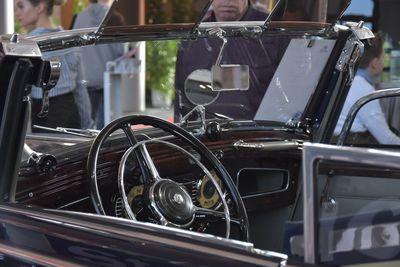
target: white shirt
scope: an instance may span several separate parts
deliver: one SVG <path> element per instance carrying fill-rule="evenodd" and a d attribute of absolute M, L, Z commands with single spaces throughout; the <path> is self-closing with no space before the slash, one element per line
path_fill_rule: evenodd
<path fill-rule="evenodd" d="M 391 131 L 386 121 L 386 119 L 378 100 L 374 100 L 363 106 L 358 112 L 352 125 L 351 132 L 356 133 L 368 131 L 380 144 L 400 144 L 400 138 Z M 337 124 L 335 130 L 335 134 L 338 135 L 342 129 L 346 118 L 350 109 L 355 102 L 362 97 L 375 91 L 375 88 L 364 78 L 362 76 L 356 75 L 345 102 Z"/>

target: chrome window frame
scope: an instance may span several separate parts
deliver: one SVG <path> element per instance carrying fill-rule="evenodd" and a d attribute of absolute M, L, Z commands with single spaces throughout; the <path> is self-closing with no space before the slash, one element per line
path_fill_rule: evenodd
<path fill-rule="evenodd" d="M 324 160 L 360 164 L 372 165 L 387 168 L 400 168 L 400 153 L 398 152 L 368 148 L 342 147 L 332 145 L 320 144 L 304 143 L 303 148 L 303 188 L 304 192 L 303 196 L 304 240 L 304 262 L 310 264 L 319 264 L 319 246 L 318 242 L 319 238 L 318 231 L 319 217 L 317 188 L 317 165 L 319 161 Z"/>

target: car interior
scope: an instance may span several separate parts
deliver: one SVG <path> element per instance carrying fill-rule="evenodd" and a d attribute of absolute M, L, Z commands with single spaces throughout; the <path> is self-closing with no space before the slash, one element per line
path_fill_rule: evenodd
<path fill-rule="evenodd" d="M 280 93 L 280 83 L 271 83 L 253 121 L 226 121 L 223 123 L 185 120 L 185 129 L 156 117 L 143 115 L 133 115 L 116 119 L 99 132 L 86 136 L 50 133 L 41 135 L 30 134 L 25 140 L 25 147 L 10 154 L 10 160 L 18 158 L 19 151 L 23 154 L 18 170 L 8 170 L 7 176 L 15 171 L 18 177 L 13 187 L 14 193 L 8 201 L 33 208 L 104 215 L 112 217 L 164 225 L 253 243 L 256 248 L 288 254 L 291 260 L 302 262 L 309 256 L 303 251 L 309 240 L 303 230 L 308 220 L 314 220 L 310 226 L 314 232 L 312 242 L 321 262 L 335 265 L 367 262 L 378 249 L 399 246 L 398 224 L 394 223 L 399 215 L 394 213 L 386 214 L 386 210 L 397 210 L 400 199 L 398 177 L 400 169 L 381 160 L 377 165 L 370 158 L 384 155 L 376 151 L 369 157 L 362 154 L 352 154 L 344 148 L 340 152 L 349 153 L 348 157 L 334 154 L 331 147 L 325 149 L 317 146 L 311 157 L 304 146 L 312 146 L 308 142 L 329 144 L 334 125 L 329 125 L 340 115 L 332 111 L 344 102 L 343 93 L 337 87 L 349 89 L 348 78 L 351 74 L 344 70 L 342 74 L 335 70 L 347 43 L 349 32 L 341 32 L 334 38 L 308 38 L 294 33 L 272 78 L 275 82 L 281 77 L 293 78 L 285 84 L 288 94 Z M 306 130 L 281 130 L 290 123 L 263 128 L 254 121 L 272 121 L 299 123 L 294 114 L 304 108 L 306 112 L 298 116 L 314 123 Z M 29 109 L 7 105 L 8 98 L 22 99 L 23 95 L 11 96 L 17 92 L 0 92 L 0 110 L 6 112 L 14 108 L 21 112 L 15 115 L 25 122 Z M 338 12 L 351 1 L 330 2 L 328 22 L 335 21 Z M 15 132 L 27 130 L 22 124 L 12 125 L 11 121 L 3 120 L 10 126 L 9 138 L 15 142 Z M 316 212 L 309 217 L 304 204 L 310 195 Z M 105 40 L 114 34 L 112 28 L 96 32 L 105 35 Z M 299 79 L 307 68 L 314 74 L 307 79 Z M 204 82 L 202 75 L 189 82 L 199 86 Z M 305 11 L 316 17 L 310 0 Z M 272 101 L 283 97 L 290 100 L 286 105 Z M 384 259 L 396 259 L 400 253 L 395 251 Z M 305 189 L 310 185 L 310 181 L 314 181 L 312 194 Z M 306 54 L 310 63 L 306 66 L 302 57 Z M 1 143 L 0 150 L 13 151 Z M 293 114 L 292 118 L 282 118 L 281 114 Z M 354 242 L 346 243 L 346 238 L 353 238 Z M 359 260 L 353 262 L 355 250 Z M 195 206 L 179 206 L 187 202 Z M 370 231 L 370 234 L 360 235 L 362 231 Z M 286 112 L 273 112 L 278 109 Z"/>

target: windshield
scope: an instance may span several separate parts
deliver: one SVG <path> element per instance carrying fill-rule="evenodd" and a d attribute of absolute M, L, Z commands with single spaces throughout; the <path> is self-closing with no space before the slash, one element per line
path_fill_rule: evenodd
<path fill-rule="evenodd" d="M 272 21 L 306 21 L 335 23 L 342 14 L 349 4 L 351 0 L 280 0 L 272 0 L 268 1 L 262 0 L 237 0 L 233 1 L 207 0 L 146 0 L 145 4 L 139 1 L 123 0 L 118 0 L 115 4 L 115 11 L 105 22 L 105 26 L 115 26 L 122 22 L 125 25 L 160 24 L 173 23 L 196 23 L 202 21 L 207 21 L 208 19 L 222 21 L 222 20 L 229 21 L 241 20 L 246 13 L 249 5 L 250 5 L 260 12 L 270 14 L 276 5 L 275 11 L 271 18 Z M 265 21 L 266 17 L 261 16 L 251 18 L 255 21 Z M 215 16 L 214 11 L 223 11 L 220 15 Z"/>
<path fill-rule="evenodd" d="M 315 89 L 334 46 L 335 40 L 298 36 L 285 37 L 279 36 L 266 36 L 261 38 L 250 39 L 240 38 L 228 38 L 227 43 L 221 57 L 221 65 L 243 65 L 249 67 L 248 75 L 249 85 L 248 90 L 229 90 L 217 91 L 207 90 L 208 85 L 211 89 L 215 84 L 207 85 L 204 81 L 207 76 L 210 82 L 212 74 L 210 70 L 217 60 L 218 55 L 221 50 L 222 40 L 209 38 L 192 41 L 184 41 L 177 44 L 178 49 L 175 73 L 175 119 L 179 120 L 179 115 L 184 115 L 193 108 L 196 102 L 192 100 L 190 94 L 197 85 L 197 92 L 213 92 L 206 109 L 210 113 L 218 113 L 238 120 L 251 120 L 274 121 L 282 123 L 287 123 L 294 120 L 299 120 L 311 96 Z M 204 79 L 197 83 L 192 82 L 200 69 Z M 230 79 L 238 79 L 237 74 Z"/>
<path fill-rule="evenodd" d="M 177 123 L 197 105 L 204 105 L 207 118 L 222 118 L 275 122 L 274 125 L 294 125 L 302 119 L 320 80 L 336 42 L 337 35 L 328 30 L 327 17 L 340 14 L 347 1 L 339 1 L 335 6 L 329 0 L 325 19 L 305 22 L 292 22 L 288 24 L 273 24 L 275 19 L 293 19 L 286 16 L 296 8 L 306 8 L 308 1 L 301 1 L 304 5 L 280 1 L 269 11 L 270 6 L 263 6 L 266 10 L 245 0 L 234 2 L 247 4 L 243 6 L 226 6 L 217 0 L 211 4 L 207 1 L 147 1 L 143 9 L 144 19 L 136 18 L 139 22 L 164 24 L 159 26 L 114 26 L 132 23 L 133 17 L 124 15 L 124 11 L 132 9 L 133 1 L 117 1 L 96 32 L 99 36 L 96 40 L 96 45 L 57 50 L 58 45 L 75 44 L 46 36 L 33 36 L 33 40 L 39 40 L 44 59 L 61 61 L 60 80 L 47 96 L 40 88 L 32 88 L 33 105 L 31 118 L 33 131 L 47 131 L 55 127 L 90 129 L 101 129 L 115 118 L 130 114 L 146 114 L 158 116 Z M 232 18 L 239 13 L 238 21 L 226 21 L 227 16 Z M 65 104 L 74 111 L 65 116 Z M 46 113 L 55 114 L 52 119 L 45 118 Z M 84 41 L 87 35 L 82 35 L 78 42 Z M 62 95 L 62 104 L 55 101 Z M 273 23 L 267 24 L 269 16 Z M 50 102 L 50 108 L 47 113 L 47 106 Z M 196 25 L 199 18 L 202 22 Z"/>
<path fill-rule="evenodd" d="M 55 52 L 44 52 L 43 57 L 50 60 L 62 60 L 61 76 L 56 86 L 49 92 L 50 106 L 47 118 L 42 118 L 43 92 L 40 88 L 32 88 L 33 107 L 32 122 L 34 131 L 42 130 L 48 132 L 45 128 L 40 129 L 35 126 L 93 129 L 100 129 L 113 120 L 124 115 L 135 114 L 146 114 L 159 116 L 172 121 L 178 122 L 197 105 L 205 106 L 206 118 L 215 118 L 217 113 L 236 120 L 272 121 L 282 125 L 300 120 L 315 90 L 337 40 L 308 35 L 292 35 L 288 36 L 282 35 L 267 35 L 260 37 L 226 37 L 226 46 L 222 49 L 223 39 L 217 37 L 201 38 L 194 40 L 162 40 L 133 43 L 114 43 L 111 48 L 118 51 L 118 56 L 112 57 L 103 65 L 91 58 L 94 52 L 91 46 L 60 50 Z M 69 106 L 75 101 L 76 109 L 62 120 L 65 108 L 62 104 L 55 102 L 60 93 L 65 97 L 71 95 Z M 224 73 L 224 82 L 229 81 L 228 87 L 220 88 L 216 81 L 212 82 L 216 67 L 222 67 L 231 71 L 239 72 Z M 90 96 L 102 88 L 104 99 L 103 103 L 92 102 L 92 109 L 84 93 L 85 87 Z M 103 125 L 98 127 L 94 123 L 96 109 L 101 108 L 104 104 Z M 52 119 L 57 125 L 41 124 L 50 118 L 52 114 L 58 114 Z M 81 121 L 74 120 L 75 124 L 70 124 L 72 115 L 81 116 Z M 98 49 L 108 51 L 106 45 L 100 45 Z M 64 74 L 74 72 L 72 80 Z M 245 85 L 236 86 L 236 80 Z"/>

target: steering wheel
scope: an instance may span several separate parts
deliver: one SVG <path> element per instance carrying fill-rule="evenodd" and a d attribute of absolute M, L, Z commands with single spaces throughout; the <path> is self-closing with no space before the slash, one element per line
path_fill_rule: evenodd
<path fill-rule="evenodd" d="M 127 160 L 131 153 L 135 153 L 144 178 L 146 188 L 145 193 L 146 205 L 152 215 L 152 220 L 159 224 L 181 228 L 189 228 L 197 216 L 212 217 L 225 220 L 226 228 L 225 238 L 230 238 L 230 221 L 236 222 L 240 227 L 241 240 L 249 241 L 249 225 L 246 211 L 239 193 L 229 174 L 212 152 L 195 137 L 181 127 L 156 117 L 141 115 L 132 115 L 117 119 L 106 126 L 98 135 L 93 142 L 89 152 L 87 166 L 90 182 L 90 196 L 95 209 L 98 214 L 106 215 L 99 190 L 97 172 L 97 164 L 101 147 L 109 135 L 122 128 L 131 146 L 123 155 L 119 165 L 118 178 L 118 188 L 122 198 L 124 208 L 128 217 L 132 220 L 136 220 L 125 191 L 125 179 L 124 175 Z M 211 209 L 196 206 L 188 192 L 177 182 L 160 176 L 154 163 L 146 147 L 151 143 L 163 144 L 184 154 L 196 164 L 213 184 L 223 205 L 223 212 Z M 138 141 L 131 127 L 138 124 L 151 126 L 169 133 L 183 141 L 199 154 L 201 159 L 205 159 L 223 183 L 232 203 L 232 208 L 235 213 L 235 219 L 230 217 L 228 206 L 220 186 L 208 169 L 203 165 L 199 159 L 185 149 L 172 143 L 158 139 L 150 139 L 143 141 Z"/>

